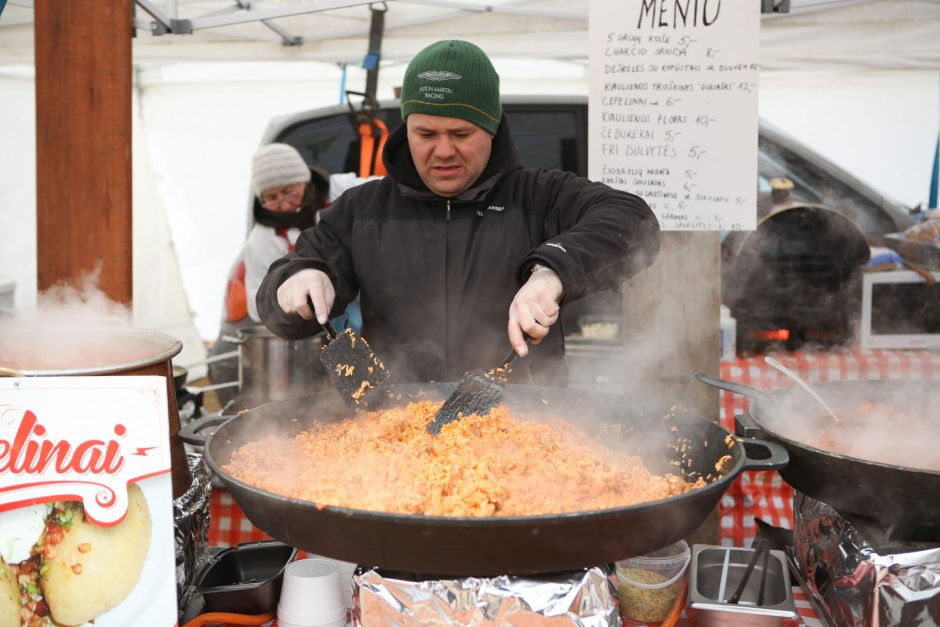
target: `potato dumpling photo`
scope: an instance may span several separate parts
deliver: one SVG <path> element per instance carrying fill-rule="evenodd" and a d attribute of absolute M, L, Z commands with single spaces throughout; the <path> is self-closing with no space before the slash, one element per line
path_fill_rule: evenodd
<path fill-rule="evenodd" d="M 20 593 L 15 574 L 13 570 L 1 556 L 0 559 L 0 627 L 20 627 Z"/>
<path fill-rule="evenodd" d="M 43 563 L 41 571 L 45 599 L 54 620 L 63 625 L 78 625 L 92 620 L 121 603 L 131 592 L 139 580 L 151 540 L 151 518 L 144 494 L 134 483 L 128 487 L 129 502 L 127 516 L 114 527 L 103 527 L 86 520 L 81 505 L 73 502 L 58 503 L 50 516 L 43 545 Z"/>

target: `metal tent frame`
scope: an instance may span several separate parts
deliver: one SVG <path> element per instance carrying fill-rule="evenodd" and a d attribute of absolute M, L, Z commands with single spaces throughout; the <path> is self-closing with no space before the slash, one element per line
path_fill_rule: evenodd
<path fill-rule="evenodd" d="M 369 6 L 377 3 L 372 0 L 126 0 L 135 4 L 134 28 L 136 33 L 135 56 L 146 43 L 164 45 L 187 38 L 192 42 L 217 44 L 254 42 L 308 50 L 302 58 L 345 63 L 361 60 L 363 45 L 370 35 Z M 439 38 L 464 36 L 493 43 L 493 36 L 500 36 L 505 43 L 486 47 L 492 56 L 586 61 L 589 0 L 388 0 L 389 9 L 385 26 L 386 39 L 407 41 L 407 45 L 388 45 L 383 60 L 401 61 L 423 45 Z M 34 0 L 8 0 L 7 15 L 0 19 L 0 41 L 5 31 L 31 24 Z M 761 2 L 762 12 L 776 14 L 790 11 L 791 0 L 753 0 Z M 795 12 L 819 10 L 814 0 L 793 0 Z M 840 5 L 868 2 L 872 0 L 835 0 Z"/>

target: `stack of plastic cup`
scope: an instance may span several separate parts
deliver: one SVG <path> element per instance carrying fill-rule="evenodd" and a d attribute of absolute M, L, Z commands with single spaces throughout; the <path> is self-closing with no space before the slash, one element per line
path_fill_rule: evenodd
<path fill-rule="evenodd" d="M 341 587 L 347 608 L 352 610 L 352 598 L 353 576 L 358 564 L 324 557 L 319 555 L 310 554 L 311 558 L 323 559 L 332 562 L 337 568 Z"/>
<path fill-rule="evenodd" d="M 347 621 L 347 610 L 336 565 L 329 560 L 316 558 L 294 561 L 285 569 L 277 613 L 277 627 L 343 627 Z"/>
<path fill-rule="evenodd" d="M 353 576 L 358 564 L 337 560 L 332 560 L 337 567 L 342 591 L 347 610 L 352 608 L 352 598 Z"/>

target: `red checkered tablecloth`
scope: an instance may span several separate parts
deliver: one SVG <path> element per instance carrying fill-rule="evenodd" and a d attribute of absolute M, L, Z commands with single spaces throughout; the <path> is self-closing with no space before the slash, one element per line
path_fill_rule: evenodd
<path fill-rule="evenodd" d="M 257 528 L 248 520 L 229 492 L 223 488 L 213 487 L 210 504 L 210 526 L 208 542 L 211 547 L 223 546 L 227 547 L 247 542 L 270 539 L 268 535 Z"/>
<path fill-rule="evenodd" d="M 916 350 L 845 350 L 847 351 L 776 353 L 771 355 L 810 383 L 835 381 L 886 379 L 940 380 L 940 351 Z M 775 472 L 745 472 L 731 485 L 721 500 L 721 543 L 728 546 L 750 546 L 756 533 L 755 516 L 778 527 L 792 528 L 792 491 Z M 217 488 L 212 492 L 209 546 L 226 546 L 268 538 L 247 519 L 226 490 Z M 721 363 L 721 377 L 767 391 L 793 385 L 787 377 L 764 362 L 763 356 L 754 356 Z M 749 398 L 722 391 L 720 395 L 720 420 L 728 430 L 734 430 L 734 416 L 747 411 Z M 794 596 L 802 622 L 790 621 L 789 625 L 820 625 L 815 612 L 801 590 L 795 588 Z M 679 625 L 694 625 L 694 611 L 688 610 Z"/>

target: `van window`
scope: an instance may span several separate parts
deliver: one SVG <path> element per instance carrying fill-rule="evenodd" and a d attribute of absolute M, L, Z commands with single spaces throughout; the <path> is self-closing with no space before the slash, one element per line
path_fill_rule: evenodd
<path fill-rule="evenodd" d="M 505 105 L 505 111 L 521 161 L 526 167 L 567 170 L 582 176 L 587 176 L 587 145 L 586 106 L 544 105 Z"/>
<path fill-rule="evenodd" d="M 587 173 L 586 134 L 586 106 L 532 105 L 506 105 L 505 110 L 520 158 L 526 167 L 569 170 L 583 176 Z M 276 140 L 296 147 L 307 162 L 316 165 L 332 173 L 359 171 L 359 139 L 348 114 L 342 113 L 303 121 L 285 129 Z M 378 111 L 378 116 L 392 131 L 401 123 L 400 112 L 394 108 L 385 108 Z"/>
<path fill-rule="evenodd" d="M 352 172 L 359 172 L 359 141 L 358 131 L 352 124 L 349 113 L 340 113 L 299 122 L 287 128 L 275 140 L 295 146 L 307 162 L 320 167 L 331 173 Z M 394 130 L 401 122 L 399 109 L 387 108 L 377 111 L 377 118 L 382 120 L 390 130 Z"/>
<path fill-rule="evenodd" d="M 795 184 L 791 195 L 794 202 L 826 205 L 838 210 L 849 219 L 868 237 L 877 241 L 883 233 L 895 230 L 894 222 L 884 210 L 838 178 L 829 174 L 817 164 L 809 162 L 801 157 L 761 136 L 759 140 L 758 169 L 758 216 L 764 214 L 771 206 L 769 180 L 775 177 L 786 177 Z"/>

